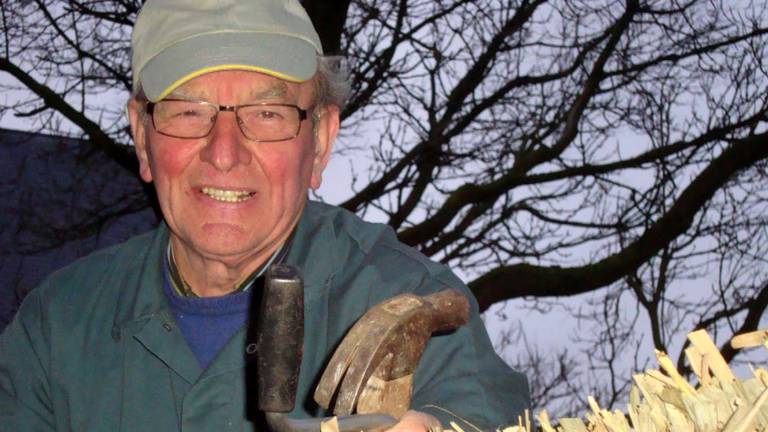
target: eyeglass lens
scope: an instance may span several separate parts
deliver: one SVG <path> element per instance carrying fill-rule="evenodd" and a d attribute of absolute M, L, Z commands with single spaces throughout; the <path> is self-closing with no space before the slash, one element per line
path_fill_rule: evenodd
<path fill-rule="evenodd" d="M 156 130 L 162 134 L 180 138 L 200 138 L 208 135 L 214 126 L 218 112 L 217 106 L 209 103 L 194 101 L 164 100 L 155 104 L 153 111 L 153 119 Z M 297 137 L 301 121 L 299 109 L 292 105 L 260 104 L 258 105 L 244 105 L 236 108 L 238 124 L 247 138 L 258 141 L 279 141 Z"/>

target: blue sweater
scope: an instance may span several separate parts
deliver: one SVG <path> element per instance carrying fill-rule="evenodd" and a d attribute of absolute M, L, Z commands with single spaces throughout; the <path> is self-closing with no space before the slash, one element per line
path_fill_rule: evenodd
<path fill-rule="evenodd" d="M 242 291 L 219 297 L 182 297 L 173 290 L 169 281 L 169 276 L 166 271 L 164 283 L 164 290 L 169 302 L 171 311 L 184 337 L 199 363 L 202 369 L 206 369 L 219 352 L 231 338 L 247 322 L 251 294 L 257 286 L 252 289 Z"/>

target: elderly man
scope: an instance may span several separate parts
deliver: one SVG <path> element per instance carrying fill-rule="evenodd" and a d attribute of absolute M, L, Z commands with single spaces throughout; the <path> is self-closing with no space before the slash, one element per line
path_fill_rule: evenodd
<path fill-rule="evenodd" d="M 345 93 L 344 79 L 323 55 L 319 39 L 306 14 L 296 0 L 149 0 L 137 18 L 132 42 L 135 92 L 127 107 L 143 180 L 154 183 L 165 222 L 155 231 L 87 257 L 53 275 L 29 295 L 15 319 L 0 339 L 0 431 L 194 431 L 257 430 L 245 372 L 251 359 L 248 305 L 258 300 L 263 271 L 273 263 L 287 263 L 302 269 L 305 282 L 305 343 L 294 418 L 324 415 L 311 399 L 312 390 L 331 353 L 353 323 L 372 305 L 402 292 L 431 293 L 450 286 L 472 295 L 450 271 L 400 243 L 386 226 L 365 223 L 340 208 L 308 201 L 308 189 L 318 189 L 339 127 L 339 112 Z M 509 369 L 493 352 L 474 303 L 470 323 L 454 333 L 433 337 L 414 376 L 412 407 L 393 430 L 410 431 L 434 430 L 451 421 L 465 421 L 483 429 L 513 422 L 529 402 L 525 377 Z"/>

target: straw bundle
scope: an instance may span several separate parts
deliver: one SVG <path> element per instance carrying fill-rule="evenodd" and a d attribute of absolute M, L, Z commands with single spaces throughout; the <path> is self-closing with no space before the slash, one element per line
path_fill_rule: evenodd
<path fill-rule="evenodd" d="M 681 431 L 701 432 L 718 431 L 731 432 L 764 431 L 768 429 L 768 370 L 751 367 L 753 377 L 743 380 L 736 378 L 705 331 L 699 330 L 688 335 L 691 346 L 684 352 L 699 382 L 697 387 L 692 386 L 678 373 L 672 362 L 665 353 L 657 351 L 656 356 L 661 370 L 653 369 L 634 375 L 626 414 L 617 410 L 611 412 L 601 408 L 592 397 L 588 398 L 590 411 L 585 414 L 585 419 L 573 418 L 560 418 L 553 427 L 545 409 L 535 416 L 539 423 L 539 429 L 533 429 L 527 412 L 524 420 L 520 419 L 518 425 L 506 428 L 501 432 L 531 432 L 535 430 L 546 432 L 624 432 L 633 431 L 644 432 Z M 768 329 L 735 336 L 730 344 L 736 349 L 764 345 L 768 350 Z M 452 425 L 451 431 L 464 432 L 458 425 Z"/>

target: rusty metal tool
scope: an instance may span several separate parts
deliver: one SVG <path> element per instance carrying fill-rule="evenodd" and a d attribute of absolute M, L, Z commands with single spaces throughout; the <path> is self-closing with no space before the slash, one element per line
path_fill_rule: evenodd
<path fill-rule="evenodd" d="M 273 265 L 268 270 L 266 275 L 257 331 L 258 356 L 257 361 L 257 396 L 259 409 L 265 413 L 265 418 L 271 430 L 275 432 L 319 432 L 321 422 L 330 418 L 310 419 L 290 419 L 284 414 L 293 410 L 303 349 L 304 316 L 303 295 L 303 282 L 299 271 L 294 267 L 286 265 Z M 378 427 L 392 425 L 397 421 L 390 416 L 376 415 L 360 415 L 338 417 L 340 432 L 372 430 Z"/>
<path fill-rule="evenodd" d="M 456 329 L 468 321 L 469 307 L 466 297 L 455 289 L 447 289 L 424 297 L 411 294 L 402 294 L 376 305 L 360 318 L 347 334 L 333 355 L 319 382 L 314 395 L 315 400 L 327 410 L 333 404 L 333 414 L 345 417 L 355 412 L 359 415 L 372 413 L 387 414 L 399 419 L 407 410 L 410 403 L 413 373 L 432 333 Z"/>

